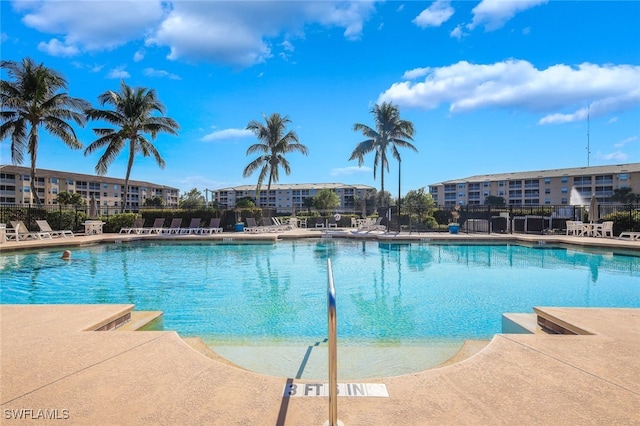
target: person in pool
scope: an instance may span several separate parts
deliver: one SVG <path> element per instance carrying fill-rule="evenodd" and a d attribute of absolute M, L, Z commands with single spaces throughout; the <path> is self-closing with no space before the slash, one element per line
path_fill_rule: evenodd
<path fill-rule="evenodd" d="M 66 260 L 71 260 L 71 251 L 69 250 L 65 250 L 62 254 L 61 259 Z"/>

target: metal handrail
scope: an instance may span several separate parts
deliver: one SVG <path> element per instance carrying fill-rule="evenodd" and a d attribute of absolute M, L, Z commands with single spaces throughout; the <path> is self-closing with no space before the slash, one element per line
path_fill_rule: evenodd
<path fill-rule="evenodd" d="M 336 295 L 331 264 L 331 260 L 327 258 L 327 299 L 328 321 L 328 354 L 329 388 L 329 426 L 338 426 L 337 413 L 337 330 L 336 307 Z"/>

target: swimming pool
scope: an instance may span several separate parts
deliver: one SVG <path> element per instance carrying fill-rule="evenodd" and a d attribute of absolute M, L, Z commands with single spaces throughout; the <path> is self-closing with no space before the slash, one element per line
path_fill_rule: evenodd
<path fill-rule="evenodd" d="M 588 252 L 569 247 L 506 245 L 391 244 L 372 241 L 326 240 L 255 244 L 231 244 L 143 242 L 97 245 L 73 249 L 73 261 L 60 260 L 61 249 L 30 253 L 4 254 L 0 257 L 2 274 L 1 301 L 6 304 L 69 303 L 133 303 L 137 310 L 160 310 L 164 312 L 164 328 L 178 331 L 183 336 L 199 336 L 218 351 L 240 365 L 246 362 L 246 354 L 238 355 L 238 348 L 253 346 L 280 348 L 291 346 L 302 348 L 322 343 L 327 334 L 326 311 L 326 259 L 331 257 L 337 294 L 338 338 L 340 347 L 415 348 L 419 352 L 428 346 L 443 353 L 428 362 L 439 363 L 455 352 L 464 339 L 487 339 L 501 331 L 501 315 L 506 312 L 531 312 L 534 306 L 640 307 L 640 256 L 599 251 Z"/>

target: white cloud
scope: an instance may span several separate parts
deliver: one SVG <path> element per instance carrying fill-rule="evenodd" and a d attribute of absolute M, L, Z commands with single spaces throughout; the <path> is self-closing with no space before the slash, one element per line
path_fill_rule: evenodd
<path fill-rule="evenodd" d="M 427 75 L 431 72 L 432 68 L 428 67 L 423 67 L 425 68 L 417 68 L 407 71 L 403 74 L 402 79 L 407 80 L 414 80 L 418 78 L 423 77 Z"/>
<path fill-rule="evenodd" d="M 614 147 L 619 148 L 621 148 L 627 144 L 635 141 L 639 139 L 638 138 L 637 136 L 634 136 L 627 138 L 615 144 L 614 143 Z"/>
<path fill-rule="evenodd" d="M 460 39 L 465 36 L 467 35 L 463 30 L 461 25 L 457 25 L 450 33 L 450 37 L 457 38 L 455 39 Z"/>
<path fill-rule="evenodd" d="M 210 133 L 202 137 L 200 140 L 206 142 L 216 141 L 223 140 L 236 139 L 250 137 L 254 135 L 251 131 L 244 129 L 240 129 L 228 128 L 230 129 L 217 130 Z"/>
<path fill-rule="evenodd" d="M 239 66 L 248 66 L 265 61 L 272 56 L 271 40 L 280 37 L 284 38 L 301 36 L 305 25 L 316 23 L 324 26 L 344 28 L 344 37 L 351 40 L 358 39 L 361 35 L 363 23 L 374 10 L 374 1 L 341 2 L 337 1 L 303 2 L 196 2 L 174 2 L 172 11 L 147 41 L 151 45 L 169 46 L 169 59 L 179 59 L 183 58 L 197 61 L 218 62 L 228 63 Z"/>
<path fill-rule="evenodd" d="M 182 80 L 180 79 L 182 78 L 175 74 L 162 70 L 158 70 L 151 68 L 146 68 L 143 72 L 145 76 L 149 77 L 153 77 L 168 78 L 174 80 Z"/>
<path fill-rule="evenodd" d="M 376 0 L 342 1 L 295 1 L 291 2 L 269 1 L 191 1 L 135 0 L 99 1 L 79 0 L 75 1 L 14 1 L 14 10 L 24 14 L 22 20 L 24 24 L 45 34 L 53 34 L 56 38 L 48 42 L 42 42 L 41 48 L 49 54 L 61 56 L 77 55 L 83 52 L 114 49 L 133 41 L 142 41 L 146 44 L 168 48 L 168 58 L 196 62 L 200 61 L 224 63 L 239 66 L 250 66 L 264 61 L 273 56 L 271 45 L 293 37 L 303 37 L 305 27 L 316 24 L 326 27 L 342 28 L 345 39 L 356 40 L 360 38 L 364 23 L 375 10 Z M 138 51 L 133 58 L 140 61 L 143 51 Z"/>
<path fill-rule="evenodd" d="M 474 16 L 472 22 L 466 26 L 471 30 L 478 26 L 484 26 L 486 31 L 492 31 L 502 27 L 505 23 L 518 13 L 536 6 L 547 3 L 549 0 L 520 0 L 516 1 L 494 0 L 482 0 L 472 11 Z"/>
<path fill-rule="evenodd" d="M 133 58 L 134 62 L 138 62 L 144 59 L 145 55 L 145 51 L 144 49 L 140 49 L 134 53 L 134 57 Z"/>
<path fill-rule="evenodd" d="M 47 42 L 40 42 L 37 49 L 52 56 L 61 57 L 69 57 L 77 55 L 79 53 L 79 49 L 75 46 L 65 44 L 61 42 L 58 39 L 54 38 Z"/>
<path fill-rule="evenodd" d="M 595 158 L 599 160 L 609 161 L 613 161 L 622 163 L 626 161 L 628 159 L 628 155 L 627 154 L 620 151 L 615 151 L 615 152 L 607 154 L 603 154 L 599 153 L 595 155 Z"/>
<path fill-rule="evenodd" d="M 451 18 L 455 11 L 451 6 L 449 0 L 436 0 L 426 9 L 421 12 L 412 22 L 419 27 L 423 28 L 430 27 L 438 27 Z"/>
<path fill-rule="evenodd" d="M 126 71 L 124 66 L 120 66 L 109 71 L 106 77 L 106 78 L 113 79 L 123 79 L 130 78 L 130 74 Z"/>
<path fill-rule="evenodd" d="M 60 35 L 64 33 L 62 40 L 54 39 L 48 42 L 41 42 L 40 47 L 50 54 L 58 56 L 63 53 L 67 56 L 72 52 L 76 54 L 83 50 L 92 51 L 110 49 L 123 45 L 133 39 L 142 39 L 151 26 L 158 23 L 164 15 L 163 2 L 159 0 L 133 1 L 121 0 L 116 2 L 102 1 L 31 1 L 19 2 L 16 10 L 26 12 L 22 20 L 24 24 L 43 33 Z"/>
<path fill-rule="evenodd" d="M 356 166 L 347 166 L 349 167 L 338 168 L 334 168 L 330 170 L 330 175 L 335 177 L 340 176 L 347 176 L 364 173 L 369 174 L 372 172 L 372 168 L 365 166 L 360 167 Z"/>
<path fill-rule="evenodd" d="M 379 96 L 378 102 L 390 101 L 401 106 L 435 109 L 442 104 L 449 104 L 449 110 L 454 113 L 486 108 L 518 109 L 546 114 L 538 124 L 562 123 L 585 119 L 589 103 L 591 117 L 601 116 L 616 111 L 628 110 L 640 104 L 640 66 L 624 65 L 598 65 L 586 63 L 573 67 L 561 64 L 540 70 L 525 60 L 508 60 L 503 62 L 485 65 L 472 64 L 464 61 L 445 67 L 419 69 L 408 71 L 405 76 L 419 75 L 420 70 L 429 70 L 422 82 L 405 81 L 396 83 Z"/>

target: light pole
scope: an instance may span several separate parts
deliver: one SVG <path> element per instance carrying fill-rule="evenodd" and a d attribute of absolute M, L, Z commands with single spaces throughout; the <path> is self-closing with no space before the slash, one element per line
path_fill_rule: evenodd
<path fill-rule="evenodd" d="M 401 160 L 402 159 L 398 158 L 398 163 L 399 168 L 398 175 L 398 210 L 397 214 L 398 218 L 398 232 L 402 231 L 401 230 L 400 218 L 401 206 Z"/>
<path fill-rule="evenodd" d="M 208 193 L 211 193 L 212 195 L 212 202 L 213 200 L 213 195 L 214 191 L 212 190 L 206 189 L 204 190 L 205 194 L 205 201 L 207 209 L 209 206 L 208 197 Z"/>

